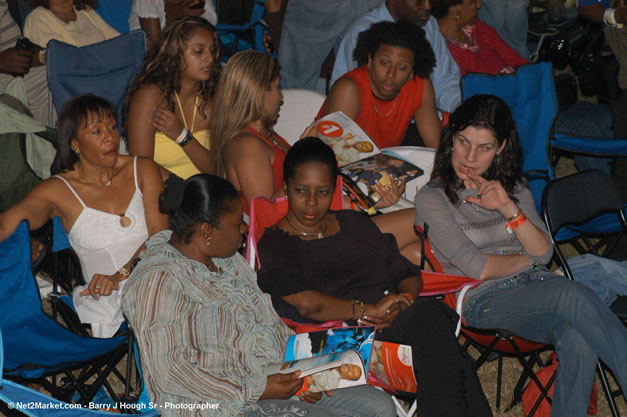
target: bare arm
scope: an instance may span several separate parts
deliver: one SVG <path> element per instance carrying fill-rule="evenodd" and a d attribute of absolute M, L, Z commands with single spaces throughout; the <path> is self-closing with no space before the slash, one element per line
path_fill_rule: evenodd
<path fill-rule="evenodd" d="M 435 102 L 435 96 L 433 87 L 431 81 L 425 78 L 423 94 L 423 98 L 420 106 L 416 111 L 414 117 L 417 127 L 424 142 L 427 147 L 435 149 L 439 148 L 441 129 L 441 123 L 438 117 Z"/>
<path fill-rule="evenodd" d="M 399 292 L 404 294 L 405 293 L 410 294 L 414 299 L 418 297 L 423 287 L 423 283 L 422 278 L 418 276 L 419 277 L 410 277 L 403 280 L 399 283 Z"/>
<path fill-rule="evenodd" d="M 309 319 L 318 321 L 341 320 L 348 320 L 359 319 L 362 315 L 361 307 L 359 303 L 354 303 L 352 300 L 330 296 L 317 291 L 307 290 L 298 293 L 282 297 L 283 300 L 295 307 L 301 316 Z M 368 321 L 377 324 L 380 328 L 385 327 L 394 320 L 400 310 L 394 307 L 398 302 L 408 306 L 410 302 L 407 298 L 399 294 L 390 294 L 385 296 L 375 304 L 364 304 L 365 311 Z M 394 312 L 388 313 L 393 308 Z"/>
<path fill-rule="evenodd" d="M 324 113 L 326 115 L 338 111 L 342 111 L 351 119 L 355 120 L 359 114 L 360 110 L 360 99 L 359 90 L 355 82 L 347 78 L 341 78 L 333 86 L 327 98 Z"/>
<path fill-rule="evenodd" d="M 168 228 L 168 216 L 159 210 L 159 199 L 160 195 L 164 189 L 164 185 L 162 179 L 159 167 L 154 161 L 141 157 L 138 159 L 139 185 L 142 191 L 145 215 L 149 236 L 151 236 L 160 231 Z"/>
<path fill-rule="evenodd" d="M 140 27 L 146 34 L 148 42 L 148 47 L 150 47 L 156 43 L 160 35 L 161 31 L 160 23 L 159 19 L 155 18 L 144 18 L 140 17 L 139 19 Z"/>
<path fill-rule="evenodd" d="M 55 206 L 50 198 L 51 191 L 51 186 L 50 181 L 58 181 L 56 180 L 47 180 L 38 185 L 30 192 L 26 196 L 22 201 L 0 214 L 0 241 L 3 241 L 13 233 L 21 221 L 27 220 L 31 230 L 37 229 L 43 226 L 55 213 Z"/>
<path fill-rule="evenodd" d="M 130 155 L 136 155 L 154 159 L 154 150 L 156 129 L 151 122 L 151 115 L 155 108 L 155 103 L 159 103 L 163 101 L 163 97 L 159 88 L 155 85 L 146 85 L 135 92 L 130 104 L 127 123 L 128 127 L 127 132 Z"/>
<path fill-rule="evenodd" d="M 231 140 L 224 149 L 224 163 L 226 167 L 227 176 L 227 180 L 231 181 L 243 193 L 244 197 L 249 204 L 252 198 L 260 196 L 270 198 L 275 197 L 274 182 L 274 176 L 272 168 L 271 151 L 269 152 L 267 146 L 258 138 L 250 134 L 242 133 Z"/>

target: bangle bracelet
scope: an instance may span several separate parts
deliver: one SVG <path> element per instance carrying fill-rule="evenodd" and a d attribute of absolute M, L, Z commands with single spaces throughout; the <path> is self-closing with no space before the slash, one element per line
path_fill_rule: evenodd
<path fill-rule="evenodd" d="M 185 128 L 183 128 L 181 132 L 177 138 L 175 140 L 176 143 L 180 145 L 181 143 L 185 138 L 187 134 L 188 130 Z"/>
<path fill-rule="evenodd" d="M 511 217 L 507 218 L 506 219 L 507 222 L 511 222 L 515 220 L 521 216 L 523 214 L 522 209 L 518 208 L 517 212 L 513 215 Z"/>
<path fill-rule="evenodd" d="M 186 134 L 184 138 L 179 144 L 182 147 L 186 146 L 193 138 L 193 137 L 192 133 L 188 130 L 186 128 Z"/>
<path fill-rule="evenodd" d="M 38 54 L 38 59 L 40 63 L 40 64 L 45 65 L 46 63 L 45 53 L 46 51 L 45 49 L 41 49 Z"/>
<path fill-rule="evenodd" d="M 402 295 L 403 295 L 407 298 L 412 302 L 416 301 L 415 300 L 415 296 L 414 298 L 411 294 L 407 293 L 402 293 Z"/>
<path fill-rule="evenodd" d="M 513 233 L 513 230 L 519 227 L 527 221 L 527 217 L 523 212 L 521 215 L 514 220 L 507 223 L 505 227 L 509 234 Z"/>

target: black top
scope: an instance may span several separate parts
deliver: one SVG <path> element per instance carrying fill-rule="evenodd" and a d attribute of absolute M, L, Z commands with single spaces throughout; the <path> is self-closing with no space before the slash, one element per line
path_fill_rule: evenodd
<path fill-rule="evenodd" d="M 258 284 L 263 291 L 270 294 L 275 308 L 280 316 L 299 321 L 311 321 L 301 317 L 294 307 L 283 301 L 280 297 L 298 293 L 307 290 L 315 290 L 331 296 L 349 299 L 358 299 L 366 303 L 375 303 L 383 297 L 386 290 L 391 293 L 398 292 L 398 285 L 403 279 L 420 276 L 420 269 L 400 254 L 395 238 L 390 234 L 382 234 L 374 223 L 363 215 L 347 210 L 335 212 L 341 229 L 337 234 L 320 239 L 302 240 L 297 236 L 291 235 L 274 226 L 266 230 L 258 243 L 258 253 L 261 265 L 258 275 Z"/>

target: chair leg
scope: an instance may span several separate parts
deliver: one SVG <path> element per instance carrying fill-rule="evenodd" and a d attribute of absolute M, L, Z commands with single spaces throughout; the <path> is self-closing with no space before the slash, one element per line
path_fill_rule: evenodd
<path fill-rule="evenodd" d="M 609 407 L 613 417 L 620 417 L 614 398 L 613 394 L 609 385 L 605 371 L 601 363 L 597 361 L 597 369 L 603 390 L 605 395 L 608 402 Z"/>
<path fill-rule="evenodd" d="M 496 404 L 496 408 L 500 410 L 501 398 L 502 379 L 503 361 L 503 354 L 499 353 L 498 356 L 497 378 L 497 383 Z"/>

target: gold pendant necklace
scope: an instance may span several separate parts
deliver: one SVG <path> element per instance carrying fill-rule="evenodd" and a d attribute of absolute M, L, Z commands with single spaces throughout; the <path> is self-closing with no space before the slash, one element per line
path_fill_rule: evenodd
<path fill-rule="evenodd" d="M 253 127 L 249 125 L 249 127 L 261 136 L 271 141 L 271 143 L 281 150 L 283 151 L 287 151 L 284 144 L 280 142 L 274 137 L 274 132 L 270 131 L 269 135 L 265 135 L 261 132 Z"/>
<path fill-rule="evenodd" d="M 374 106 L 376 113 L 380 116 L 384 118 L 388 116 L 393 113 L 396 107 L 400 94 L 399 92 L 394 100 L 392 108 L 385 114 L 382 114 L 379 109 L 376 103 L 376 97 L 374 97 Z"/>
<path fill-rule="evenodd" d="M 304 237 L 317 237 L 315 238 L 320 239 L 324 238 L 324 234 L 326 233 L 327 226 L 326 228 L 326 223 L 323 221 L 322 225 L 325 226 L 318 232 L 304 232 L 295 227 L 295 226 L 287 215 L 286 218 L 292 229 L 300 235 Z"/>

